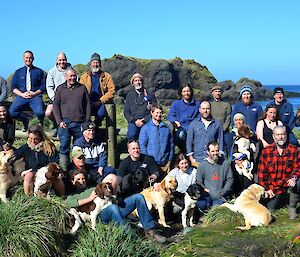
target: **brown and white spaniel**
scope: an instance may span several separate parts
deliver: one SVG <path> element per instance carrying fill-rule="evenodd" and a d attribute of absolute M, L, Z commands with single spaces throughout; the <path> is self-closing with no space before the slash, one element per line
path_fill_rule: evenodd
<path fill-rule="evenodd" d="M 111 205 L 114 199 L 113 194 L 113 189 L 111 184 L 109 183 L 100 183 L 95 187 L 95 192 L 97 196 L 93 201 L 80 206 L 75 208 L 71 208 L 69 211 L 69 214 L 73 215 L 75 220 L 75 223 L 72 228 L 70 232 L 70 234 L 75 234 L 82 224 L 82 221 L 87 222 L 87 221 L 91 221 L 91 226 L 93 230 L 95 230 L 97 217 L 101 211 L 110 205 Z"/>
<path fill-rule="evenodd" d="M 52 184 L 57 180 L 62 179 L 63 175 L 61 171 L 60 167 L 57 163 L 51 162 L 53 163 L 50 163 L 46 166 L 41 168 L 36 172 L 34 186 L 34 195 L 36 196 L 40 196 L 44 197 L 47 196 L 52 188 Z"/>

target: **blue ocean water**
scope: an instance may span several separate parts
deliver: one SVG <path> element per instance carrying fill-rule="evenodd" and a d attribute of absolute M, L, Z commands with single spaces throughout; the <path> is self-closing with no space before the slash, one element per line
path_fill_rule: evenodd
<path fill-rule="evenodd" d="M 294 113 L 296 113 L 298 108 L 299 106 L 300 108 L 300 97 L 295 97 L 291 98 L 287 98 L 288 101 L 293 105 Z M 280 87 L 284 88 L 285 91 L 295 92 L 299 92 L 300 94 L 300 85 L 285 85 Z M 269 101 L 259 101 L 263 108 L 264 110 L 265 106 L 271 101 L 267 100 Z M 266 85 L 264 86 L 272 90 L 276 87 L 278 87 L 278 85 Z"/>

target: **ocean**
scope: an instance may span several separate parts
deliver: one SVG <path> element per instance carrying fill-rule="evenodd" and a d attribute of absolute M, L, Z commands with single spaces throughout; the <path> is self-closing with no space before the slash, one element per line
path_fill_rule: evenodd
<path fill-rule="evenodd" d="M 294 113 L 296 113 L 298 108 L 299 106 L 300 108 L 300 97 L 295 97 L 291 98 L 287 98 L 288 101 L 293 105 Z M 285 85 L 280 87 L 284 88 L 285 91 L 295 92 L 299 92 L 300 94 L 300 85 Z M 264 109 L 266 105 L 271 101 L 269 100 L 267 101 L 259 101 L 263 108 Z M 272 90 L 276 87 L 279 87 L 275 85 L 266 85 L 267 88 Z"/>

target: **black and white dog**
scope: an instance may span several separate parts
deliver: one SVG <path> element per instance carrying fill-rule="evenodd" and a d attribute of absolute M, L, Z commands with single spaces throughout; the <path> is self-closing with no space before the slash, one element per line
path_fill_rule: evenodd
<path fill-rule="evenodd" d="M 202 196 L 204 192 L 204 188 L 201 185 L 197 184 L 194 184 L 190 185 L 185 193 L 176 192 L 174 195 L 174 203 L 173 201 L 174 212 L 178 212 L 178 210 L 181 210 L 181 215 L 183 229 L 189 226 L 194 227 L 193 219 L 194 209 L 196 205 L 198 199 Z"/>

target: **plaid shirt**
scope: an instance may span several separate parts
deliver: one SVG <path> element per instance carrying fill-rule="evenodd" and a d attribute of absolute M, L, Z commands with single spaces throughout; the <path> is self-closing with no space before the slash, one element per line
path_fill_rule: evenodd
<path fill-rule="evenodd" d="M 274 142 L 273 144 L 263 149 L 259 160 L 258 169 L 257 176 L 258 174 L 258 183 L 265 188 L 266 191 L 271 190 L 277 195 L 282 194 L 286 192 L 288 187 L 287 182 L 290 178 L 295 177 L 297 178 L 300 177 L 300 153 L 297 147 L 293 145 L 289 144 L 283 149 L 282 155 L 279 154 L 276 146 Z"/>

